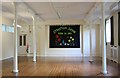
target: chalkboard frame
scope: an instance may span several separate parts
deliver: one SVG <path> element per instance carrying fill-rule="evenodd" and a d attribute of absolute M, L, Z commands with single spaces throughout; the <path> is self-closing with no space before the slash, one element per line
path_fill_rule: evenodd
<path fill-rule="evenodd" d="M 49 34 L 49 48 L 80 48 L 80 25 L 50 25 L 49 30 L 50 31 Z M 64 40 L 64 43 L 61 42 Z M 67 34 L 68 35 L 65 34 L 66 32 Z M 72 42 L 69 42 L 70 40 Z M 68 39 L 69 41 L 67 41 Z M 57 38 L 58 37 L 60 38 Z M 72 41 L 73 40 L 75 41 Z"/>

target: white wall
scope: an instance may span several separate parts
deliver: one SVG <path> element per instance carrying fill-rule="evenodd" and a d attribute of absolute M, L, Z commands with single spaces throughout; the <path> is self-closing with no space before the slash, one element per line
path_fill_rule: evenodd
<path fill-rule="evenodd" d="M 114 23 L 114 45 L 118 46 L 118 13 L 116 13 L 113 15 Z"/>
<path fill-rule="evenodd" d="M 61 56 L 59 57 L 63 56 L 62 57 L 64 56 L 67 57 L 71 56 L 69 57 L 74 56 L 72 57 L 77 56 L 82 56 L 81 47 L 82 49 L 81 40 L 81 36 L 80 39 L 80 48 L 49 48 L 49 25 L 61 25 L 61 23 L 64 24 L 83 24 L 83 21 L 73 20 L 74 21 L 70 20 L 54 20 L 52 21 L 48 21 L 43 24 L 45 25 L 41 25 L 40 34 L 39 33 L 40 37 L 40 56 L 56 57 L 57 57 Z M 80 35 L 81 33 L 81 27 L 80 29 Z"/>
<path fill-rule="evenodd" d="M 14 37 L 13 33 L 6 32 L 2 32 L 2 59 L 6 59 L 12 57 L 13 57 L 14 49 L 14 41 L 13 37 Z"/>
<path fill-rule="evenodd" d="M 46 36 L 45 31 L 45 25 L 43 24 L 44 25 L 39 25 L 41 26 L 40 31 L 40 33 L 36 34 L 40 36 L 40 44 L 39 42 L 40 46 L 40 52 L 38 52 L 40 56 L 45 56 L 46 55 L 45 52 L 46 52 L 45 47 L 46 45 L 45 34 Z"/>
<path fill-rule="evenodd" d="M 2 60 L 2 34 L 1 25 L 0 28 L 0 60 Z M 2 23 L 2 19 L 0 15 L 0 26 Z"/>
<path fill-rule="evenodd" d="M 92 55 L 95 56 L 101 56 L 100 47 L 100 25 L 96 24 L 91 27 L 92 35 Z M 83 43 L 84 47 L 83 45 L 84 48 L 83 53 L 84 51 L 84 56 L 90 56 L 90 30 L 89 26 L 85 26 L 83 29 Z"/>
<path fill-rule="evenodd" d="M 36 45 L 37 53 L 39 56 L 40 54 L 40 49 L 41 49 L 40 45 L 41 37 L 40 33 L 42 33 L 40 30 L 42 28 L 38 27 L 36 29 L 36 41 L 37 47 Z M 43 34 L 43 35 L 44 35 L 45 34 Z"/>
<path fill-rule="evenodd" d="M 0 60 L 2 60 L 2 32 L 0 27 Z"/>
<path fill-rule="evenodd" d="M 54 20 L 52 21 L 47 21 L 42 23 L 38 25 L 35 26 L 37 26 L 36 30 L 37 44 L 37 55 L 40 56 L 57 56 L 55 57 L 60 56 L 66 56 L 64 57 L 68 56 L 66 57 L 71 56 L 82 56 L 82 52 L 81 49 L 82 47 L 84 47 L 84 52 L 83 50 L 84 56 L 89 56 L 90 51 L 88 50 L 90 49 L 89 42 L 89 28 L 84 27 L 84 23 L 85 24 L 83 21 L 73 20 L 74 21 L 70 20 L 62 20 L 64 21 L 58 20 Z M 53 48 L 49 48 L 49 25 L 58 25 L 62 23 L 63 24 L 83 24 L 83 44 L 84 46 L 82 46 L 82 42 L 81 41 L 82 39 L 80 39 L 80 46 L 81 48 Z M 100 25 L 96 24 L 96 25 L 92 27 L 92 44 L 93 56 L 101 56 L 100 49 Z M 31 41 L 31 48 L 33 48 L 33 44 Z M 81 31 L 82 31 L 80 27 L 80 33 L 81 35 Z M 32 53 L 33 53 L 32 49 L 31 52 Z M 27 52 L 23 53 L 26 54 L 26 53 Z M 80 38 L 82 38 L 81 36 Z M 23 28 L 24 30 L 24 27 Z"/>
<path fill-rule="evenodd" d="M 2 33 L 2 38 L 1 36 L 2 40 L 2 60 L 5 59 L 12 57 L 13 57 L 14 48 L 14 44 L 13 46 L 14 42 L 13 33 L 3 32 Z M 3 17 L 1 17 L 2 19 L 2 24 L 5 24 L 9 26 L 10 25 L 12 25 L 13 21 L 13 20 Z"/>
<path fill-rule="evenodd" d="M 89 32 L 90 34 L 89 29 L 89 27 L 83 27 L 83 46 L 84 44 L 83 48 L 84 46 L 83 52 L 84 50 L 83 54 L 84 52 L 84 56 L 89 56 L 90 54 L 90 39 Z"/>
<path fill-rule="evenodd" d="M 93 55 L 96 56 L 101 56 L 100 47 L 100 25 L 96 24 L 92 27 L 92 47 Z"/>
<path fill-rule="evenodd" d="M 83 55 L 81 53 L 81 48 L 76 48 L 78 49 L 73 48 L 68 50 L 68 48 L 64 49 L 66 48 L 62 49 L 64 48 L 54 49 L 52 49 L 48 48 L 49 42 L 48 43 L 49 37 L 49 25 L 65 23 L 63 24 L 84 24 L 84 21 L 78 20 L 50 20 L 52 21 L 48 21 L 42 22 L 43 23 L 36 25 L 38 24 L 35 24 L 36 28 L 36 38 L 37 42 L 36 40 L 37 44 L 36 42 L 37 46 L 37 55 L 40 56 L 44 56 L 42 57 L 47 56 L 79 56 Z M 25 25 L 22 25 L 22 28 L 20 29 L 19 36 L 20 34 L 24 34 L 27 33 L 28 35 L 28 31 L 29 27 Z M 20 45 L 19 48 L 19 55 L 26 55 L 26 53 L 25 48 L 20 48 Z M 31 36 L 30 42 L 31 44 L 31 55 L 33 52 L 33 38 L 32 40 L 33 36 L 33 31 L 30 36 Z M 32 25 L 31 27 L 31 32 L 32 30 Z M 26 32 L 21 32 L 21 31 L 25 31 Z M 81 46 L 82 48 L 82 45 Z"/>

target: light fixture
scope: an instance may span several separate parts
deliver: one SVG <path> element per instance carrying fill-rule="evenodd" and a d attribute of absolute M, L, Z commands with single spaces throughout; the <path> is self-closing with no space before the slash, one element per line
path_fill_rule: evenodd
<path fill-rule="evenodd" d="M 17 27 L 21 28 L 22 26 L 17 24 Z M 14 27 L 15 20 L 13 21 L 13 25 Z"/>
<path fill-rule="evenodd" d="M 22 26 L 21 25 L 17 25 L 17 27 L 21 28 Z M 13 25 L 14 27 L 14 24 Z"/>
<path fill-rule="evenodd" d="M 17 25 L 17 27 L 21 28 L 22 26 L 21 25 Z"/>

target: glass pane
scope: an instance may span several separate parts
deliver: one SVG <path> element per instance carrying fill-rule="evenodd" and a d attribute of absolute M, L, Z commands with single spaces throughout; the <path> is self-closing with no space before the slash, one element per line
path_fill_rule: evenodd
<path fill-rule="evenodd" d="M 12 32 L 12 27 L 9 27 L 9 32 Z"/>
<path fill-rule="evenodd" d="M 9 26 L 6 26 L 6 32 L 9 32 Z"/>
<path fill-rule="evenodd" d="M 110 19 L 106 21 L 106 42 L 111 42 L 111 24 Z"/>
<path fill-rule="evenodd" d="M 19 43 L 21 47 L 22 45 L 22 36 L 19 37 Z"/>
<path fill-rule="evenodd" d="M 24 46 L 26 46 L 26 35 L 24 35 Z"/>
<path fill-rule="evenodd" d="M 2 24 L 2 31 L 5 32 L 6 32 L 6 28 L 5 24 Z"/>
<path fill-rule="evenodd" d="M 11 28 L 12 32 L 14 32 L 14 27 Z"/>

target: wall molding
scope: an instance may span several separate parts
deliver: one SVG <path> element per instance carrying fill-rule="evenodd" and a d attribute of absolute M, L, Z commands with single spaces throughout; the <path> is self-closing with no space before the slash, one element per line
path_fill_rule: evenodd
<path fill-rule="evenodd" d="M 0 59 L 0 61 L 6 60 L 12 58 L 13 58 L 13 56 L 9 56 L 11 57 L 8 57 Z"/>
<path fill-rule="evenodd" d="M 71 55 L 73 54 L 67 55 L 41 55 L 37 54 L 37 57 L 89 57 L 89 55 L 82 55 L 84 56 L 80 55 Z M 17 56 L 33 56 L 33 54 L 27 54 L 29 55 L 24 54 L 21 54 Z M 93 57 L 102 57 L 98 55 L 97 55 L 93 55 Z"/>

